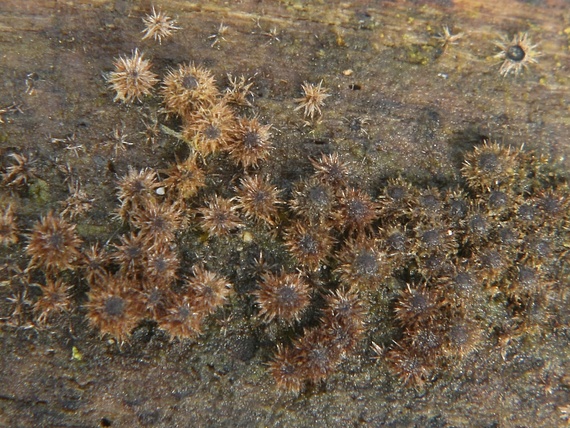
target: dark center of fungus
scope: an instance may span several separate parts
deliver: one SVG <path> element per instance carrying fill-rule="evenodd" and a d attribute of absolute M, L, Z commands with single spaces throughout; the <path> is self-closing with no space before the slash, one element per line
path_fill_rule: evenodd
<path fill-rule="evenodd" d="M 302 252 L 308 255 L 314 255 L 318 254 L 319 248 L 318 249 L 318 244 L 314 237 L 311 235 L 307 234 L 303 236 L 302 236 L 300 240 L 299 241 L 299 246 Z"/>
<path fill-rule="evenodd" d="M 208 140 L 216 140 L 220 138 L 221 134 L 221 130 L 217 126 L 211 124 L 204 130 L 204 134 Z"/>
<path fill-rule="evenodd" d="M 498 209 L 503 207 L 507 205 L 508 201 L 508 197 L 507 196 L 504 192 L 500 191 L 493 191 L 489 196 L 489 205 L 491 208 Z"/>
<path fill-rule="evenodd" d="M 480 215 L 475 215 L 470 219 L 469 224 L 470 231 L 475 235 L 478 236 L 484 236 L 487 234 L 488 230 L 487 223 L 484 218 Z"/>
<path fill-rule="evenodd" d="M 430 309 L 430 304 L 429 300 L 425 294 L 421 293 L 416 293 L 410 296 L 409 303 L 409 308 L 411 313 L 418 315 L 420 315 L 426 312 Z"/>
<path fill-rule="evenodd" d="M 168 263 L 165 259 L 161 257 L 157 257 L 157 258 L 153 260 L 153 266 L 154 270 L 158 273 L 166 272 L 168 267 Z"/>
<path fill-rule="evenodd" d="M 389 197 L 396 201 L 400 201 L 404 199 L 406 195 L 406 190 L 402 187 L 398 186 L 394 186 L 387 189 L 387 193 Z"/>
<path fill-rule="evenodd" d="M 427 231 L 422 234 L 421 239 L 422 243 L 427 247 L 436 247 L 440 242 L 440 238 L 439 233 L 436 229 L 432 229 Z"/>
<path fill-rule="evenodd" d="M 317 186 L 318 187 L 313 187 L 309 189 L 308 194 L 308 198 L 314 205 L 322 207 L 327 206 L 329 202 L 329 199 L 326 191 L 323 187 Z"/>
<path fill-rule="evenodd" d="M 137 194 L 141 194 L 146 191 L 146 187 L 145 183 L 141 180 L 136 180 L 131 183 L 130 188 L 130 192 L 135 195 Z"/>
<path fill-rule="evenodd" d="M 359 275 L 372 276 L 376 274 L 378 270 L 378 264 L 377 259 L 374 253 L 370 251 L 364 251 L 357 255 L 354 260 L 355 270 Z"/>
<path fill-rule="evenodd" d="M 134 260 L 140 257 L 142 253 L 142 250 L 140 246 L 136 245 L 132 245 L 127 247 L 123 250 L 127 258 L 131 260 Z"/>
<path fill-rule="evenodd" d="M 116 296 L 112 296 L 105 300 L 104 306 L 104 310 L 107 315 L 111 317 L 119 317 L 123 315 L 125 310 L 125 304 L 124 300 L 120 297 Z"/>
<path fill-rule="evenodd" d="M 64 249 L 64 238 L 62 234 L 58 232 L 55 232 L 49 236 L 48 241 L 50 248 L 60 251 Z"/>
<path fill-rule="evenodd" d="M 259 190 L 253 194 L 253 198 L 252 199 L 254 203 L 257 207 L 262 207 L 266 204 L 269 203 L 270 198 L 268 193 L 262 190 Z"/>
<path fill-rule="evenodd" d="M 347 213 L 349 218 L 356 221 L 361 221 L 365 219 L 369 213 L 368 207 L 363 201 L 359 200 L 351 200 L 347 202 Z"/>
<path fill-rule="evenodd" d="M 532 288 L 537 282 L 537 274 L 535 270 L 529 267 L 524 267 L 524 266 L 519 269 L 518 277 L 520 284 L 524 287 L 528 289 Z"/>
<path fill-rule="evenodd" d="M 509 46 L 506 51 L 506 58 L 512 61 L 518 62 L 522 61 L 525 57 L 525 52 L 523 48 L 519 45 L 512 45 L 514 46 Z"/>
<path fill-rule="evenodd" d="M 151 220 L 151 226 L 152 230 L 156 231 L 167 230 L 168 228 L 168 223 L 165 218 L 161 217 L 156 217 Z"/>
<path fill-rule="evenodd" d="M 450 215 L 454 218 L 463 218 L 467 215 L 468 209 L 467 205 L 464 201 L 460 200 L 454 200 L 450 202 L 449 207 L 449 211 Z"/>
<path fill-rule="evenodd" d="M 178 319 L 182 321 L 190 319 L 191 313 L 190 309 L 186 306 L 180 306 L 178 309 Z"/>
<path fill-rule="evenodd" d="M 480 155 L 478 164 L 481 169 L 486 172 L 495 172 L 500 170 L 500 162 L 496 154 L 492 153 L 484 153 Z"/>
<path fill-rule="evenodd" d="M 261 138 L 260 138 L 258 133 L 252 132 L 246 132 L 243 137 L 243 143 L 246 148 L 250 149 L 254 149 L 260 146 L 261 146 Z"/>
<path fill-rule="evenodd" d="M 193 76 L 189 75 L 183 77 L 182 81 L 182 85 L 185 89 L 190 90 L 196 89 L 198 87 L 198 83 L 197 79 Z"/>
<path fill-rule="evenodd" d="M 404 251 L 406 246 L 406 238 L 402 233 L 396 232 L 389 236 L 387 239 L 388 244 L 391 249 L 395 251 Z"/>
<path fill-rule="evenodd" d="M 423 195 L 421 198 L 420 202 L 423 207 L 430 209 L 437 209 L 439 206 L 439 202 L 436 196 L 434 195 L 429 194 L 427 195 Z"/>
<path fill-rule="evenodd" d="M 289 307 L 287 308 L 292 308 L 296 306 L 299 298 L 297 291 L 291 286 L 286 285 L 280 288 L 278 292 L 278 300 L 282 306 Z"/>

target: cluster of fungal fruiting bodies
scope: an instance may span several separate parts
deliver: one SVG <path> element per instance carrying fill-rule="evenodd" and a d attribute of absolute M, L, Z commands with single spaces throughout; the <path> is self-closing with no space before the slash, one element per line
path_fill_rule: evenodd
<path fill-rule="evenodd" d="M 560 279 L 568 276 L 568 188 L 564 181 L 548 171 L 548 165 L 533 154 L 487 142 L 466 154 L 460 183 L 447 187 L 420 187 L 401 177 L 390 178 L 369 193 L 351 180 L 352 165 L 335 152 L 310 159 L 314 172 L 292 184 L 290 189 L 280 189 L 258 170 L 272 158 L 271 126 L 255 116 L 239 116 L 237 106 L 253 108 L 250 95 L 251 82 L 228 76 L 229 88 L 220 90 L 210 69 L 187 62 L 166 72 L 159 90 L 164 111 L 181 122 L 180 134 L 189 147 L 188 156 L 160 169 L 129 169 L 117 182 L 117 216 L 124 230 L 107 245 L 83 242 L 70 220 L 50 211 L 33 226 L 24 240 L 29 261 L 27 272 L 44 280 L 33 306 L 36 321 L 46 324 L 58 314 L 73 310 L 71 272 L 78 272 L 89 290 L 83 309 L 91 325 L 103 334 L 125 343 L 143 319 L 151 322 L 175 339 L 198 338 L 204 325 L 220 307 L 252 304 L 250 323 L 261 324 L 275 351 L 267 366 L 279 388 L 298 393 L 308 384 L 324 382 L 344 360 L 368 342 L 405 385 L 422 386 L 449 361 L 464 358 L 489 342 L 490 334 L 522 334 L 527 328 L 548 323 L 556 316 Z M 244 260 L 243 270 L 254 270 L 255 288 L 236 295 L 233 274 L 225 276 L 203 263 L 190 263 L 184 251 L 184 237 L 205 246 L 217 240 L 237 253 L 248 241 L 240 238 L 245 228 L 252 241 L 264 234 L 269 236 L 259 259 Z M 120 58 L 109 78 L 118 100 L 129 103 L 148 95 L 160 79 L 137 49 L 131 58 Z M 35 175 L 30 157 L 14 153 L 3 171 L 3 185 L 7 190 L 26 185 Z M 299 107 L 310 120 L 319 115 L 327 95 L 321 85 L 304 84 Z M 22 241 L 14 208 L 6 205 L 0 218 L 1 244 L 11 247 Z M 207 168 L 222 158 L 234 166 L 237 180 L 208 187 Z M 374 334 L 379 301 L 398 331 L 380 343 Z M 160 41 L 177 27 L 155 11 L 147 26 L 162 22 L 168 29 L 160 33 L 147 30 L 145 37 Z"/>
<path fill-rule="evenodd" d="M 549 171 L 548 164 L 534 154 L 486 142 L 466 155 L 462 170 L 463 182 L 452 188 L 416 187 L 401 177 L 388 179 L 373 195 L 350 184 L 350 166 L 335 153 L 311 160 L 315 172 L 294 184 L 288 195 L 255 175 L 245 174 L 234 188 L 234 195 L 224 198 L 203 192 L 204 172 L 194 154 L 159 173 L 151 169 L 129 170 L 117 183 L 118 201 L 117 215 L 128 230 L 105 249 L 99 244 L 84 246 L 73 225 L 51 211 L 34 225 L 27 237 L 28 271 L 42 271 L 46 280 L 34 305 L 37 322 L 47 323 L 55 314 L 72 310 L 69 296 L 71 285 L 61 272 L 78 271 L 89 285 L 88 301 L 84 306 L 90 323 L 101 332 L 123 343 L 142 320 L 151 320 L 174 339 L 197 338 L 207 317 L 224 304 L 236 305 L 230 280 L 198 263 L 190 276 L 180 275 L 189 270 L 181 253 L 180 233 L 196 225 L 206 233 L 206 242 L 240 235 L 244 227 L 254 235 L 271 230 L 272 246 L 264 250 L 266 258 L 271 253 L 273 264 L 254 259 L 245 263 L 257 263 L 256 286 L 242 302 L 255 301 L 253 322 L 261 322 L 275 346 L 275 355 L 267 365 L 279 388 L 298 393 L 306 384 L 323 382 L 343 361 L 367 341 L 404 384 L 420 387 L 452 360 L 459 360 L 489 343 L 490 334 L 518 334 L 554 322 L 562 289 L 559 281 L 568 275 L 568 251 L 569 191 L 566 183 Z M 386 306 L 397 331 L 388 342 L 374 343 L 372 320 L 379 300 Z M 19 240 L 13 208 L 6 207 L 2 220 L 3 244 L 12 246 Z M 192 181 L 163 193 L 156 191 L 185 178 Z"/>

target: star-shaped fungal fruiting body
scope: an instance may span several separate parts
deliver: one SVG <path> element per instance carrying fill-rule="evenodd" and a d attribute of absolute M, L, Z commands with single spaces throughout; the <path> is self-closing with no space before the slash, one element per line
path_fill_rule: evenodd
<path fill-rule="evenodd" d="M 120 57 L 114 63 L 115 67 L 115 71 L 111 72 L 109 76 L 108 81 L 116 92 L 115 101 L 119 100 L 125 103 L 130 103 L 135 100 L 140 100 L 142 97 L 150 94 L 153 86 L 158 82 L 157 75 L 151 71 L 151 64 L 149 60 L 144 59 L 144 55 L 135 49 L 131 57 Z"/>
<path fill-rule="evenodd" d="M 144 33 L 142 40 L 152 38 L 161 44 L 163 38 L 170 37 L 174 31 L 178 30 L 181 28 L 176 26 L 176 21 L 161 11 L 157 12 L 153 5 L 152 14 L 148 14 L 143 20 L 145 28 L 142 32 Z"/>
<path fill-rule="evenodd" d="M 541 54 L 535 49 L 537 45 L 531 43 L 527 33 L 520 33 L 515 35 L 511 41 L 500 41 L 495 43 L 501 50 L 495 57 L 503 60 L 499 72 L 503 76 L 510 74 L 518 75 L 531 64 L 537 63 L 537 58 Z"/>

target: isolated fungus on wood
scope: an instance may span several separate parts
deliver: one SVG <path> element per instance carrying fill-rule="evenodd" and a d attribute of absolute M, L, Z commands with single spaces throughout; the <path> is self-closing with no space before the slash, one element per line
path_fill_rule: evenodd
<path fill-rule="evenodd" d="M 503 60 L 499 70 L 499 72 L 502 76 L 506 76 L 510 74 L 517 75 L 530 65 L 538 63 L 537 59 L 541 54 L 536 50 L 537 44 L 533 45 L 527 33 L 519 33 L 512 38 L 509 42 L 505 39 L 495 43 L 501 50 L 495 57 Z"/>
<path fill-rule="evenodd" d="M 157 11 L 153 5 L 152 9 L 152 13 L 145 16 L 142 20 L 145 25 L 145 29 L 142 31 L 143 33 L 142 41 L 151 38 L 160 43 L 161 45 L 163 37 L 165 39 L 171 36 L 176 31 L 181 28 L 176 26 L 176 20 L 173 19 L 160 10 Z"/>

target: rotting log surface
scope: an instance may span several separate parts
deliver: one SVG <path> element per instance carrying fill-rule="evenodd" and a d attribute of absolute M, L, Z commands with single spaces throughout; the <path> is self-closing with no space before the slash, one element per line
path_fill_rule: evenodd
<path fill-rule="evenodd" d="M 463 153 L 486 137 L 518 148 L 521 144 L 544 155 L 563 173 L 570 167 L 568 134 L 570 16 L 563 1 L 306 2 L 298 1 L 262 2 L 157 2 L 157 6 L 175 16 L 183 29 L 161 45 L 141 41 L 142 17 L 151 10 L 150 2 L 4 0 L 0 4 L 1 108 L 17 105 L 0 116 L 0 153 L 4 167 L 10 163 L 3 155 L 15 150 L 36 154 L 41 185 L 36 197 L 24 198 L 18 207 L 22 228 L 30 228 L 38 217 L 67 197 L 59 166 L 68 165 L 85 189 L 97 202 L 92 213 L 78 227 L 84 239 L 112 238 L 116 231 L 105 216 L 115 208 L 114 182 L 130 166 L 160 168 L 173 159 L 171 136 L 161 135 L 156 145 L 145 143 L 143 117 L 149 122 L 159 103 L 158 98 L 130 107 L 116 104 L 102 74 L 113 70 L 113 59 L 138 47 L 146 52 L 160 76 L 171 66 L 191 60 L 209 67 L 221 83 L 227 74 L 254 76 L 255 111 L 274 127 L 276 148 L 270 165 L 265 166 L 284 188 L 311 168 L 306 156 L 337 151 L 358 164 L 352 178 L 370 191 L 384 179 L 399 174 L 421 184 L 443 183 L 457 177 Z M 401 386 L 384 366 L 375 364 L 370 351 L 363 349 L 359 357 L 347 360 L 322 388 L 315 388 L 297 398 L 279 394 L 263 365 L 271 355 L 256 353 L 255 335 L 234 319 L 224 335 L 214 326 L 196 343 L 174 343 L 152 338 L 152 326 L 143 326 L 129 344 L 121 348 L 96 336 L 79 309 L 66 321 L 47 329 L 16 327 L 7 322 L 1 327 L 0 426 L 225 426 L 415 426 L 555 426 L 562 423 L 564 405 L 568 408 L 570 382 L 563 372 L 568 366 L 568 324 L 506 344 L 489 344 L 467 364 L 452 368 L 426 392 Z M 495 40 L 527 31 L 543 55 L 519 76 L 500 77 Z M 304 81 L 321 81 L 330 91 L 320 123 L 307 127 L 294 109 Z M 434 37 L 446 25 L 465 36 L 445 49 Z M 122 129 L 132 145 L 117 151 L 108 142 L 116 129 Z M 25 252 L 1 249 L 3 266 L 23 260 Z M 4 320 L 12 311 L 7 287 L 0 289 L 0 309 Z M 214 36 L 222 22 L 229 27 L 226 35 L 212 47 Z M 18 199 L 3 190 L 2 198 Z M 4 282 L 10 270 L 0 271 Z"/>

